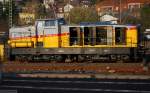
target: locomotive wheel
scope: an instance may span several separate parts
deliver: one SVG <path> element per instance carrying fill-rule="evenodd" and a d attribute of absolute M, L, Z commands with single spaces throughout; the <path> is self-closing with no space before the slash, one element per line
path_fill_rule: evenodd
<path fill-rule="evenodd" d="M 31 55 L 27 57 L 27 59 L 29 62 L 33 61 L 33 56 Z"/>
<path fill-rule="evenodd" d="M 130 57 L 128 56 L 130 55 L 121 55 L 121 60 L 123 60 L 123 62 L 128 62 Z"/>
<path fill-rule="evenodd" d="M 78 55 L 77 60 L 79 62 L 83 62 L 84 61 L 84 57 L 82 55 Z"/>
<path fill-rule="evenodd" d="M 67 55 L 65 59 L 65 63 L 69 63 L 72 62 L 71 57 L 71 55 Z"/>
<path fill-rule="evenodd" d="M 111 62 L 116 62 L 117 60 L 117 59 L 116 55 L 111 55 L 110 54 L 109 59 Z"/>
<path fill-rule="evenodd" d="M 63 59 L 62 55 L 57 55 L 56 54 L 55 59 L 57 62 L 62 62 L 63 60 Z"/>
<path fill-rule="evenodd" d="M 21 60 L 20 56 L 15 56 L 15 60 L 17 61 L 21 61 Z"/>
<path fill-rule="evenodd" d="M 16 55 L 15 58 L 16 61 L 23 62 L 27 62 L 28 60 L 28 58 L 24 55 Z"/>

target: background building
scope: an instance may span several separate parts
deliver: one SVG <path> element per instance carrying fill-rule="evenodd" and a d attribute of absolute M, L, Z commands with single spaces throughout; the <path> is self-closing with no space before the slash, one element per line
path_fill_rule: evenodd
<path fill-rule="evenodd" d="M 100 16 L 106 14 L 108 14 L 119 18 L 120 22 L 124 20 L 125 19 L 127 19 L 125 18 L 129 16 L 134 17 L 140 17 L 140 13 L 139 9 L 145 4 L 150 2 L 150 0 L 103 0 L 103 1 L 99 3 L 96 5 L 96 9 L 99 15 Z"/>

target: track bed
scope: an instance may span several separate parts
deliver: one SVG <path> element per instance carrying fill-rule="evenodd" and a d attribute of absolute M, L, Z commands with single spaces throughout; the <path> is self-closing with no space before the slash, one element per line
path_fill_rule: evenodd
<path fill-rule="evenodd" d="M 112 73 L 135 74 L 150 74 L 150 72 L 147 68 L 147 70 L 145 70 L 143 64 L 141 63 L 28 63 L 12 62 L 6 62 L 8 63 L 4 63 L 2 67 L 3 72 L 8 73 L 8 72 L 21 73 L 19 72 L 24 73 L 41 72 L 56 72 L 54 73 L 61 72 L 70 72 L 75 73 L 73 72 L 86 73 Z"/>

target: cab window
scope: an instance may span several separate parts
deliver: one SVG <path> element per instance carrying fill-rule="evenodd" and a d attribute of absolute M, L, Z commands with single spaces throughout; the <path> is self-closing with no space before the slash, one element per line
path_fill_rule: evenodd
<path fill-rule="evenodd" d="M 45 27 L 51 26 L 55 26 L 55 20 L 46 20 L 45 23 Z"/>
<path fill-rule="evenodd" d="M 38 21 L 37 26 L 39 28 L 43 27 L 43 21 Z"/>

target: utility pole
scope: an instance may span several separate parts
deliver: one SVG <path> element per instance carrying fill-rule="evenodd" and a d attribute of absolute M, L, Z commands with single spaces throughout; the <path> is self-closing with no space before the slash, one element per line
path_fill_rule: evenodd
<path fill-rule="evenodd" d="M 69 1 L 68 9 L 69 11 L 68 10 L 69 15 L 69 25 L 70 23 L 70 0 Z"/>
<path fill-rule="evenodd" d="M 52 7 L 52 8 L 54 15 L 55 20 L 57 17 L 56 11 L 55 10 L 54 3 L 50 3 L 50 4 Z"/>
<path fill-rule="evenodd" d="M 13 18 L 12 20 L 13 15 L 12 12 L 12 8 L 13 0 L 9 0 L 9 28 L 11 28 L 13 24 Z"/>
<path fill-rule="evenodd" d="M 122 20 L 122 13 L 121 15 L 122 11 L 122 6 L 121 8 L 122 3 L 121 0 L 120 0 L 119 5 L 120 3 L 119 7 L 120 5 L 119 14 L 119 23 L 121 24 L 122 23 L 121 18 Z"/>
<path fill-rule="evenodd" d="M 6 4 L 5 0 L 3 0 L 3 12 L 5 12 L 6 8 Z"/>

